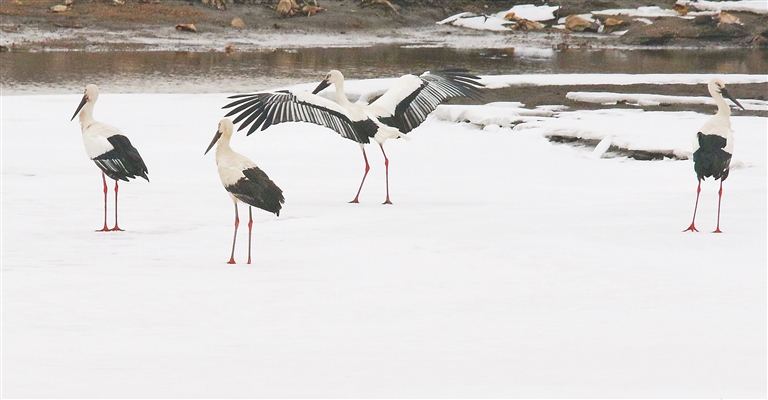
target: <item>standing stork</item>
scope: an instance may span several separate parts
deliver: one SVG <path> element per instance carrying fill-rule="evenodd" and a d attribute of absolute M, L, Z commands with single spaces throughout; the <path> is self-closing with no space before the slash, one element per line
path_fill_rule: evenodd
<path fill-rule="evenodd" d="M 237 201 L 241 201 L 249 205 L 248 265 L 251 263 L 252 211 L 252 206 L 273 213 L 278 216 L 284 202 L 282 191 L 258 166 L 246 157 L 232 150 L 230 146 L 230 141 L 233 131 L 233 122 L 228 119 L 221 119 L 214 137 L 204 154 L 208 153 L 213 146 L 218 142 L 216 153 L 216 163 L 221 181 L 234 203 L 235 209 L 234 233 L 231 257 L 227 264 L 235 264 L 234 255 L 237 232 L 239 222 Z"/>
<path fill-rule="evenodd" d="M 382 145 L 387 139 L 401 137 L 420 125 L 441 102 L 451 97 L 467 97 L 479 99 L 482 84 L 478 82 L 480 78 L 463 69 L 447 69 L 433 72 L 426 72 L 419 76 L 409 74 L 400 77 L 390 89 L 370 104 L 356 104 L 349 101 L 344 92 L 344 78 L 341 72 L 332 69 L 311 94 L 300 90 L 286 90 L 230 96 L 237 99 L 222 108 L 233 108 L 226 116 L 238 114 L 233 123 L 243 121 L 237 130 L 241 130 L 250 125 L 248 136 L 260 127 L 262 131 L 274 124 L 285 122 L 309 122 L 330 128 L 345 138 L 359 142 L 365 162 L 365 170 L 357 193 L 351 203 L 358 203 L 361 190 L 370 168 L 364 146 L 373 138 L 379 145 L 384 157 L 386 184 L 386 198 L 383 204 L 391 204 L 388 183 L 388 159 Z M 316 94 L 332 84 L 336 87 L 333 102 Z"/>
<path fill-rule="evenodd" d="M 718 113 L 704 124 L 696 135 L 693 155 L 694 169 L 697 175 L 698 183 L 696 200 L 692 222 L 685 231 L 698 231 L 695 226 L 695 220 L 701 186 L 701 181 L 707 177 L 712 177 L 720 180 L 720 188 L 718 192 L 718 200 L 717 227 L 713 233 L 722 233 L 719 226 L 723 181 L 729 176 L 729 167 L 733 152 L 734 140 L 729 117 L 731 113 L 730 107 L 725 101 L 724 96 L 730 99 L 740 108 L 745 109 L 727 90 L 723 81 L 716 78 L 709 82 L 708 87 L 709 93 L 713 97 L 718 108 Z"/>
<path fill-rule="evenodd" d="M 119 180 L 127 181 L 137 177 L 141 177 L 149 181 L 147 168 L 139 153 L 126 136 L 116 127 L 96 121 L 93 117 L 93 109 L 99 95 L 99 89 L 95 84 L 90 84 L 85 87 L 84 95 L 71 120 L 79 114 L 79 119 L 86 153 L 102 171 L 104 202 L 104 223 L 103 228 L 97 231 L 122 231 L 118 225 L 118 210 L 117 205 Z M 107 226 L 107 196 L 108 190 L 105 175 L 114 180 L 115 204 L 115 225 L 110 230 Z"/>

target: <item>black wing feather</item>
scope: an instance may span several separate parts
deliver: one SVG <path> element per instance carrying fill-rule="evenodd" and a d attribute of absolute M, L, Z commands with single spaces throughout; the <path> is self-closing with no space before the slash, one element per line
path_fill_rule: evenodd
<path fill-rule="evenodd" d="M 149 181 L 147 174 L 148 172 L 146 165 L 135 147 L 133 147 L 129 139 L 123 135 L 113 135 L 107 139 L 113 147 L 113 149 L 92 159 L 100 169 L 108 176 L 112 179 L 126 181 L 137 177 L 141 177 Z"/>
<path fill-rule="evenodd" d="M 233 185 L 226 186 L 226 190 L 233 194 L 236 198 L 250 205 L 275 214 L 279 216 L 280 211 L 285 200 L 282 191 L 262 170 L 257 167 L 253 167 L 243 171 L 245 177 L 240 179 Z"/>
<path fill-rule="evenodd" d="M 479 77 L 468 73 L 467 69 L 453 68 L 427 73 L 420 76 L 423 84 L 416 90 L 398 104 L 392 116 L 380 118 L 381 123 L 398 128 L 402 133 L 407 133 L 419 126 L 437 106 L 448 98 L 457 97 L 467 97 L 478 100 L 482 99 L 480 88 L 484 87 L 479 81 Z"/>
<path fill-rule="evenodd" d="M 297 97 L 287 90 L 273 92 L 263 92 L 243 95 L 231 96 L 229 98 L 239 98 L 240 100 L 227 104 L 222 108 L 238 107 L 228 113 L 227 116 L 239 114 L 232 122 L 236 123 L 243 121 L 237 130 L 241 130 L 249 126 L 248 135 L 259 129 L 264 130 L 273 125 L 285 122 L 308 122 L 327 127 L 339 133 L 342 137 L 362 143 L 369 143 L 369 135 L 356 129 L 357 124 L 349 119 L 346 115 L 309 102 L 299 101 Z M 246 103 L 252 107 L 244 107 Z"/>
<path fill-rule="evenodd" d="M 700 132 L 697 135 L 699 147 L 693 154 L 694 168 L 699 180 L 709 177 L 725 180 L 729 174 L 729 167 L 732 155 L 724 150 L 727 142 L 726 138 L 718 135 L 707 135 Z"/>

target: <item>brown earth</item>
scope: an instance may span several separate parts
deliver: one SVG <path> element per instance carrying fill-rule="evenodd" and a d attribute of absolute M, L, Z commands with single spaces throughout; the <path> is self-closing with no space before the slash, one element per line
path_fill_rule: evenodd
<path fill-rule="evenodd" d="M 662 85 L 648 84 L 638 84 L 634 85 L 542 86 L 516 86 L 484 91 L 483 103 L 502 101 L 518 101 L 524 103 L 528 109 L 543 105 L 563 105 L 575 110 L 587 110 L 613 108 L 623 108 L 642 109 L 648 111 L 692 111 L 707 114 L 714 114 L 717 106 L 700 104 L 676 104 L 653 106 L 635 106 L 624 104 L 608 105 L 569 100 L 565 97 L 568 92 L 604 92 L 634 94 L 652 94 L 676 96 L 686 96 L 705 97 L 709 96 L 706 85 L 666 84 Z M 768 83 L 752 83 L 748 84 L 728 84 L 728 91 L 738 99 L 749 99 L 764 100 L 768 99 Z M 768 117 L 768 111 L 742 110 L 733 108 L 733 115 Z"/>
<path fill-rule="evenodd" d="M 704 104 L 664 104 L 656 106 L 645 105 L 641 106 L 620 103 L 612 105 L 576 101 L 565 98 L 568 92 L 604 92 L 626 94 L 650 94 L 674 96 L 709 97 L 706 85 L 672 84 L 648 84 L 614 85 L 607 84 L 603 85 L 556 85 L 552 86 L 518 85 L 483 91 L 482 101 L 463 98 L 448 99 L 447 104 L 482 104 L 494 102 L 520 102 L 530 109 L 542 106 L 562 105 L 571 110 L 595 110 L 616 108 L 621 109 L 641 109 L 645 111 L 689 111 L 714 115 L 717 110 L 716 106 Z M 730 93 L 738 99 L 768 100 L 768 83 L 751 83 L 749 84 L 729 84 L 728 88 Z M 742 110 L 734 107 L 732 109 L 732 115 L 768 117 L 768 110 Z"/>
<path fill-rule="evenodd" d="M 217 31 L 234 28 L 230 25 L 233 18 L 242 18 L 246 30 L 280 30 L 313 33 L 349 33 L 357 31 L 390 30 L 400 28 L 434 27 L 434 22 L 463 11 L 490 14 L 508 9 L 516 4 L 545 4 L 561 6 L 558 17 L 610 8 L 633 8 L 649 5 L 650 1 L 634 0 L 609 1 L 599 0 L 554 0 L 545 2 L 540 0 L 515 1 L 511 0 L 391 0 L 395 11 L 388 6 L 368 0 L 319 0 L 319 5 L 325 10 L 309 17 L 301 16 L 286 17 L 276 12 L 277 0 L 244 0 L 249 3 L 229 3 L 226 10 L 219 10 L 198 0 L 127 0 L 121 5 L 114 5 L 112 0 L 76 0 L 68 11 L 57 13 L 49 12 L 52 5 L 63 4 L 63 0 L 0 0 L 0 28 L 7 32 L 24 27 L 35 27 L 43 31 L 55 32 L 59 29 L 93 28 L 115 31 L 128 31 L 139 28 L 167 27 L 182 23 L 193 23 L 199 31 Z M 622 29 L 630 29 L 627 34 L 612 41 L 616 43 L 635 45 L 709 45 L 764 46 L 768 44 L 768 16 L 761 16 L 750 13 L 732 13 L 741 19 L 743 25 L 719 25 L 710 18 L 691 20 L 672 18 L 658 18 L 653 25 L 647 26 L 624 16 Z M 659 0 L 651 4 L 670 9 L 676 0 Z"/>

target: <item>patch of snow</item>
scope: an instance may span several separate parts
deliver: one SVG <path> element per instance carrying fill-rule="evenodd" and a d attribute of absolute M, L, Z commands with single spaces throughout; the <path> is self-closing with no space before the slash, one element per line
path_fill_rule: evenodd
<path fill-rule="evenodd" d="M 762 0 L 749 0 L 727 1 L 712 1 L 700 0 L 694 1 L 678 0 L 677 3 L 692 6 L 699 10 L 704 10 L 720 12 L 721 11 L 733 11 L 750 12 L 758 14 L 768 14 L 768 1 Z"/>
<path fill-rule="evenodd" d="M 654 22 L 649 19 L 645 18 L 634 18 L 635 21 L 641 22 L 647 25 L 652 25 L 653 23 Z"/>
<path fill-rule="evenodd" d="M 763 83 L 768 82 L 768 76 L 764 75 L 734 74 L 606 74 L 526 74 L 524 75 L 511 75 L 483 76 L 481 82 L 489 88 L 499 88 L 518 85 L 586 85 L 609 84 L 618 85 L 641 84 L 706 84 L 712 79 L 716 77 L 723 79 L 726 84 L 737 83 Z"/>
<path fill-rule="evenodd" d="M 603 92 L 567 92 L 566 98 L 577 101 L 601 104 L 616 104 L 619 102 L 625 102 L 628 104 L 641 105 L 694 104 L 706 104 L 715 105 L 715 100 L 708 96 L 677 96 L 650 94 L 634 94 Z M 743 105 L 746 110 L 759 110 L 763 111 L 768 110 L 768 101 L 753 99 L 737 99 Z M 737 107 L 733 104 L 732 107 Z"/>
<path fill-rule="evenodd" d="M 512 22 L 504 19 L 492 16 L 472 14 L 455 19 L 448 23 L 452 24 L 450 25 L 478 30 L 501 31 L 511 31 L 511 28 L 507 25 Z"/>
<path fill-rule="evenodd" d="M 547 21 L 555 19 L 554 13 L 561 7 L 559 6 L 549 6 L 545 5 L 539 6 L 528 4 L 516 5 L 508 10 L 493 14 L 493 16 L 503 19 L 508 13 L 514 13 L 515 16 L 533 21 Z"/>
<path fill-rule="evenodd" d="M 663 9 L 657 6 L 643 6 L 636 9 L 610 9 L 595 11 L 591 14 L 604 16 L 609 15 L 616 16 L 620 15 L 636 17 L 676 17 L 681 15 L 677 11 L 669 9 Z"/>

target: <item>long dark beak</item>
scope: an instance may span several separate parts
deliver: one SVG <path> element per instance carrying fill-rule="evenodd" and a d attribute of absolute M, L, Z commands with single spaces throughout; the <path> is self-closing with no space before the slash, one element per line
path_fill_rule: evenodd
<path fill-rule="evenodd" d="M 71 121 L 77 116 L 80 111 L 84 106 L 87 102 L 87 96 L 84 95 L 80 103 L 70 121 Z"/>
<path fill-rule="evenodd" d="M 745 110 L 745 108 L 730 94 L 726 88 L 724 88 L 721 90 L 721 94 L 728 98 L 732 101 L 743 110 Z"/>
<path fill-rule="evenodd" d="M 319 84 L 314 90 L 312 93 L 312 94 L 316 94 L 318 93 L 330 85 L 327 80 L 324 80 L 319 83 Z"/>
<path fill-rule="evenodd" d="M 204 154 L 204 155 L 207 154 L 220 138 L 222 136 L 222 132 L 217 130 L 217 131 L 210 144 Z"/>

